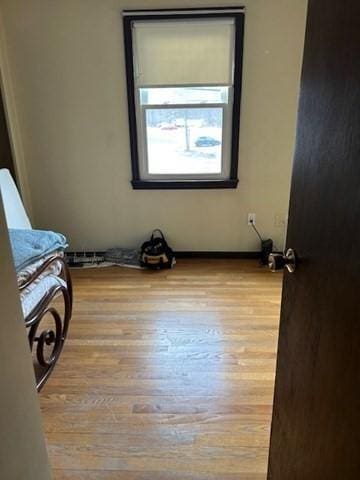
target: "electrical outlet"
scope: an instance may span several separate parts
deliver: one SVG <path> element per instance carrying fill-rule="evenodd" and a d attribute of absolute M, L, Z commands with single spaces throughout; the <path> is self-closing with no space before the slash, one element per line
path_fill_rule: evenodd
<path fill-rule="evenodd" d="M 254 213 L 248 213 L 248 224 L 249 226 L 254 225 L 256 225 L 256 214 Z"/>

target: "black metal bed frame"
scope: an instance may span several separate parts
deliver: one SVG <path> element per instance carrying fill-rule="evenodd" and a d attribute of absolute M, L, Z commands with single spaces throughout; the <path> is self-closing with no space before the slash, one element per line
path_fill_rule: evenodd
<path fill-rule="evenodd" d="M 53 256 L 48 259 L 37 271 L 32 274 L 26 282 L 19 287 L 20 292 L 32 284 L 43 273 L 53 264 L 57 263 L 61 263 L 61 271 L 59 275 L 65 282 L 66 286 L 56 285 L 48 291 L 41 300 L 25 318 L 25 325 L 28 331 L 28 337 L 31 351 L 33 355 L 37 391 L 40 391 L 49 377 L 61 353 L 67 334 L 72 313 L 73 297 L 71 277 L 69 270 L 64 258 L 57 256 Z M 62 296 L 64 304 L 64 311 L 62 315 L 53 303 L 54 299 Z M 54 323 L 54 327 L 42 329 L 41 324 L 45 317 L 52 316 Z M 45 352 L 45 347 L 52 347 L 49 354 Z"/>

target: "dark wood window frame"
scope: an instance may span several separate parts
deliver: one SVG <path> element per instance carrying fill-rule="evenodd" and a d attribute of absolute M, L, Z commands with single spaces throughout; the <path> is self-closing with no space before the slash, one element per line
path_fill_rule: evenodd
<path fill-rule="evenodd" d="M 135 14 L 131 14 L 135 11 L 123 11 L 123 21 L 127 88 L 130 143 L 131 150 L 132 182 L 133 189 L 213 189 L 236 188 L 238 184 L 239 133 L 240 127 L 240 110 L 242 83 L 243 46 L 244 28 L 244 7 L 228 7 L 212 8 L 199 8 L 151 10 L 137 10 Z M 230 174 L 228 179 L 214 180 L 144 180 L 140 177 L 136 111 L 134 75 L 132 29 L 132 22 L 140 20 L 163 20 L 186 19 L 202 19 L 204 18 L 233 18 L 235 23 L 234 67 L 233 90 L 232 125 L 230 162 Z"/>

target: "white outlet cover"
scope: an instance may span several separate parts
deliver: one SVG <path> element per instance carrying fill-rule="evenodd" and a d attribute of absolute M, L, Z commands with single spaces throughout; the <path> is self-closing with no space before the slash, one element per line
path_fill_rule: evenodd
<path fill-rule="evenodd" d="M 256 225 L 256 214 L 254 213 L 248 213 L 248 225 Z"/>

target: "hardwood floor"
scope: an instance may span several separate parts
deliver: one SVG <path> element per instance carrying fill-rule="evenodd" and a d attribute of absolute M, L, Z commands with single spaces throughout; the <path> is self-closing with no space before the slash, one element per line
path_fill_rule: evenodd
<path fill-rule="evenodd" d="M 75 304 L 69 336 L 59 363 L 40 396 L 49 453 L 55 479 L 126 480 L 265 480 L 266 474 L 281 290 L 281 275 L 271 273 L 251 260 L 180 260 L 174 270 L 158 272 L 142 271 L 120 268 L 72 270 Z"/>

